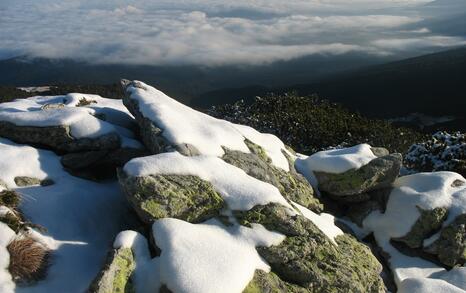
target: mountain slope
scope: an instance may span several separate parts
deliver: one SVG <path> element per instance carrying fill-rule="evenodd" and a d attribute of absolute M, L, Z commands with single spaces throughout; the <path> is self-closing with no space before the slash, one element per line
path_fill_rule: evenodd
<path fill-rule="evenodd" d="M 283 92 L 294 90 L 303 95 L 316 93 L 323 98 L 342 103 L 353 110 L 357 110 L 374 117 L 389 117 L 405 115 L 414 112 L 419 112 L 434 115 L 445 115 L 466 116 L 466 47 L 443 52 L 370 67 L 337 75 L 320 82 L 307 84 L 298 84 L 288 87 L 279 87 L 273 88 L 257 87 L 246 89 L 229 89 L 206 93 L 200 96 L 196 101 L 196 105 L 203 107 L 213 104 L 221 104 L 243 98 L 250 98 L 256 95 L 262 95 L 268 92 Z"/>

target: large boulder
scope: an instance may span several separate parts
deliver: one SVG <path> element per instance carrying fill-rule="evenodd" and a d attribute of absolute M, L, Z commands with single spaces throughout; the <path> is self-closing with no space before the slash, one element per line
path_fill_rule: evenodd
<path fill-rule="evenodd" d="M 343 173 L 337 174 L 316 171 L 315 174 L 319 183 L 319 189 L 331 195 L 335 198 L 351 201 L 360 201 L 367 200 L 367 197 L 359 197 L 357 196 L 373 190 L 389 187 L 391 183 L 393 183 L 398 176 L 402 163 L 402 158 L 401 154 L 393 154 L 376 158 L 372 160 L 367 164 L 357 169 L 349 170 Z"/>
<path fill-rule="evenodd" d="M 141 148 L 140 144 L 134 140 L 133 127 L 133 119 L 123 106 L 121 101 L 106 99 L 98 96 L 81 94 L 71 94 L 64 96 L 42 97 L 38 96 L 26 99 L 22 99 L 0 104 L 0 136 L 10 139 L 16 142 L 36 145 L 52 149 L 56 151 L 65 153 L 86 151 L 109 150 L 125 147 Z"/>
<path fill-rule="evenodd" d="M 354 238 L 346 234 L 335 237 L 335 244 L 309 219 L 301 215 L 291 216 L 284 207 L 273 204 L 265 206 L 258 206 L 249 211 L 241 213 L 235 213 L 241 224 L 247 225 L 253 223 L 258 223 L 270 230 L 277 231 L 287 236 L 283 242 L 276 246 L 258 248 L 259 253 L 271 266 L 274 273 L 282 280 L 313 292 L 384 292 L 384 285 L 379 275 L 382 270 L 382 266 L 372 254 L 369 248 L 359 242 Z"/>
<path fill-rule="evenodd" d="M 305 158 L 299 158 L 295 164 L 297 169 L 312 183 L 322 192 L 338 202 L 348 203 L 368 201 L 371 197 L 371 191 L 389 188 L 398 176 L 402 165 L 402 155 L 397 153 L 389 154 L 387 150 L 382 148 L 374 148 L 366 144 L 362 144 L 350 148 L 322 151 Z"/>

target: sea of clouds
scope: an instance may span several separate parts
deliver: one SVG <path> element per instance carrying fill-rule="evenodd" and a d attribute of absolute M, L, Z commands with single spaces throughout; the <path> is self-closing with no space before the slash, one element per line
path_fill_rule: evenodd
<path fill-rule="evenodd" d="M 434 34 L 426 25 L 426 19 L 433 17 L 421 9 L 429 0 L 305 0 L 238 0 L 234 1 L 218 0 L 135 0 L 131 1 L 115 0 L 102 1 L 86 0 L 0 0 L 0 59 L 22 55 L 49 58 L 70 58 L 97 63 L 155 64 L 201 64 L 214 65 L 237 64 L 263 64 L 281 60 L 288 60 L 314 54 L 343 54 L 351 51 L 383 56 L 427 48 L 448 47 L 466 44 L 466 38 L 462 36 Z"/>

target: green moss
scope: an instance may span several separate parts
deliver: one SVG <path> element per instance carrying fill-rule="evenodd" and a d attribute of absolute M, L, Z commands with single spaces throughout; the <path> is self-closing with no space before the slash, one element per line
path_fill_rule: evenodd
<path fill-rule="evenodd" d="M 128 248 L 124 249 L 120 249 L 116 256 L 114 261 L 116 268 L 113 281 L 113 292 L 135 293 L 135 291 L 130 280 L 130 277 L 135 267 L 135 265 L 132 251 Z"/>

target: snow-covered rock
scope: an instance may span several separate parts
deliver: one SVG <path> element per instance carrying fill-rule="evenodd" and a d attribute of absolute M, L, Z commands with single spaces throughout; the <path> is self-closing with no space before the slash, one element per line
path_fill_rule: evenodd
<path fill-rule="evenodd" d="M 378 244 L 389 257 L 388 261 L 391 267 L 396 282 L 404 292 L 423 292 L 410 290 L 419 290 L 431 283 L 440 289 L 445 282 L 449 282 L 447 276 L 453 271 L 447 271 L 441 266 L 419 257 L 405 255 L 394 246 L 394 242 L 401 241 L 412 247 L 420 246 L 420 250 L 425 249 L 438 256 L 438 260 L 447 266 L 464 265 L 465 260 L 466 246 L 464 235 L 464 216 L 466 212 L 466 181 L 460 174 L 449 172 L 436 172 L 434 173 L 421 173 L 398 178 L 394 184 L 394 188 L 389 197 L 385 212 L 376 211 L 372 213 L 364 220 L 363 225 L 367 232 L 373 232 Z M 457 286 L 461 289 L 466 290 L 464 282 L 459 285 L 455 283 L 445 285 L 444 288 L 452 288 L 451 285 Z"/>
<path fill-rule="evenodd" d="M 399 174 L 402 163 L 402 156 L 398 153 L 386 155 L 387 151 L 376 147 L 374 152 L 368 144 L 362 144 L 348 148 L 322 151 L 305 158 L 298 158 L 295 164 L 298 170 L 307 176 L 309 179 L 320 191 L 324 192 L 336 200 L 347 202 L 360 202 L 370 199 L 368 192 L 389 187 Z M 383 155 L 379 157 L 375 154 Z"/>

